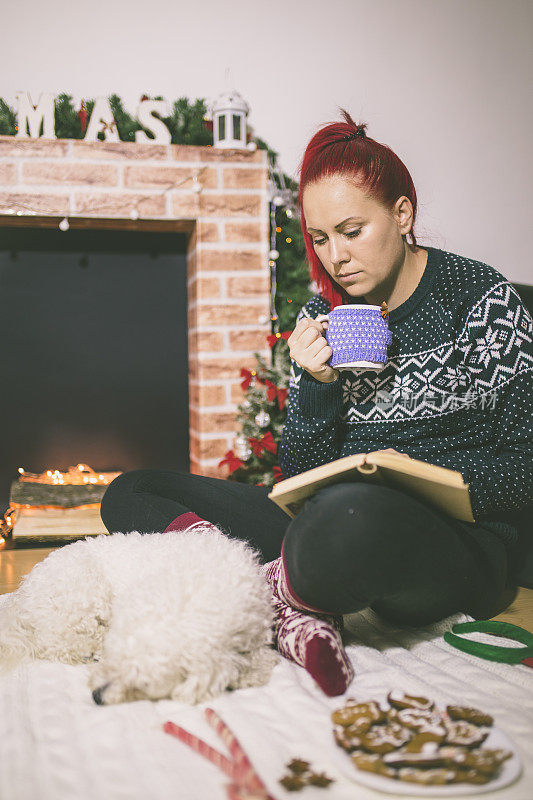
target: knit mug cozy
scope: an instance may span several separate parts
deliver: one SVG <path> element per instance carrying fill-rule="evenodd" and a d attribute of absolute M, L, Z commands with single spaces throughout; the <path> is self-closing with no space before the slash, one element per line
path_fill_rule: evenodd
<path fill-rule="evenodd" d="M 327 363 L 332 367 L 339 369 L 382 369 L 387 362 L 387 347 L 391 344 L 392 335 L 388 327 L 387 320 L 382 315 L 380 306 L 363 304 L 337 305 L 329 314 L 316 316 L 318 322 L 328 321 L 328 328 L 324 335 L 333 352 L 331 357 Z"/>

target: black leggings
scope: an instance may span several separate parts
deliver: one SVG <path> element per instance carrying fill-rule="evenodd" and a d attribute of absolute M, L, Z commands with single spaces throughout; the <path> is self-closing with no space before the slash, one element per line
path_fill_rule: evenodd
<path fill-rule="evenodd" d="M 390 622 L 402 625 L 424 625 L 461 611 L 478 618 L 487 618 L 498 612 L 507 577 L 507 559 L 504 545 L 492 532 L 474 524 L 460 522 L 399 490 L 367 483 L 336 484 L 322 489 L 306 502 L 302 511 L 293 520 L 267 498 L 269 489 L 231 481 L 166 470 L 142 469 L 123 473 L 109 485 L 101 504 L 101 517 L 109 532 L 162 532 L 174 518 L 189 510 L 224 530 L 231 537 L 245 540 L 260 553 L 264 563 L 280 556 L 282 542 L 290 582 L 297 595 L 313 607 L 335 614 L 346 614 L 370 607 Z"/>

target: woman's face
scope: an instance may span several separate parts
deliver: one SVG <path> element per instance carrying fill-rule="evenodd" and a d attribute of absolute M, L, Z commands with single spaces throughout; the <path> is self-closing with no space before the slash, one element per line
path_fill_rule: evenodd
<path fill-rule="evenodd" d="M 323 266 L 336 283 L 352 297 L 364 297 L 372 304 L 380 304 L 390 291 L 409 251 L 409 247 L 401 236 L 410 232 L 412 219 L 412 206 L 407 197 L 399 198 L 391 212 L 357 187 L 353 177 L 331 176 L 306 185 L 302 199 L 304 216 L 314 249 Z"/>

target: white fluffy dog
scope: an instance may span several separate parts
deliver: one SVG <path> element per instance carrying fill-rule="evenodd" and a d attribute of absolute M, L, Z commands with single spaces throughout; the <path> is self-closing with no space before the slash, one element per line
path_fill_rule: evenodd
<path fill-rule="evenodd" d="M 278 657 L 271 647 L 273 615 L 270 590 L 263 576 L 256 552 L 245 543 L 198 523 L 191 531 L 159 533 L 114 533 L 78 541 L 54 551 L 34 567 L 0 609 L 0 664 L 6 667 L 28 658 L 57 660 L 70 664 L 91 662 L 89 682 L 96 702 L 106 704 L 139 699 L 172 699 L 194 704 L 210 699 L 225 690 L 265 684 Z"/>

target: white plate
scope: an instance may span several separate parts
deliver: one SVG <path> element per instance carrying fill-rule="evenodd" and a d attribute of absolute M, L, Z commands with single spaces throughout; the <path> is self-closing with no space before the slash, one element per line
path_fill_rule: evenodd
<path fill-rule="evenodd" d="M 518 779 L 522 771 L 522 764 L 513 744 L 507 735 L 497 727 L 493 727 L 482 747 L 507 749 L 512 751 L 513 755 L 502 764 L 499 776 L 485 784 L 470 784 L 465 782 L 440 785 L 421 785 L 416 783 L 394 779 L 358 769 L 352 761 L 349 755 L 337 745 L 335 764 L 342 774 L 355 782 L 386 793 L 398 795 L 445 797 L 457 795 L 470 795 L 494 791 L 509 785 Z"/>

